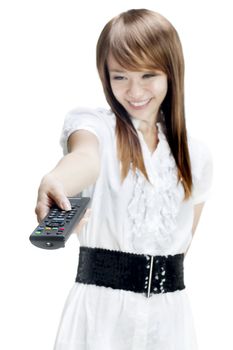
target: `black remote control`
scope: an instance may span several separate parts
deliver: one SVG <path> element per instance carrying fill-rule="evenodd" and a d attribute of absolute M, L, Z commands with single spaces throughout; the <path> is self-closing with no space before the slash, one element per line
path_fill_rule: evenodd
<path fill-rule="evenodd" d="M 36 228 L 30 236 L 29 238 L 32 244 L 40 248 L 47 249 L 57 249 L 65 246 L 66 242 L 70 236 L 74 227 L 83 217 L 89 202 L 91 198 L 87 197 L 68 197 L 71 205 L 71 210 L 67 211 L 61 209 L 55 205 L 52 206 L 48 214 L 40 224 Z"/>

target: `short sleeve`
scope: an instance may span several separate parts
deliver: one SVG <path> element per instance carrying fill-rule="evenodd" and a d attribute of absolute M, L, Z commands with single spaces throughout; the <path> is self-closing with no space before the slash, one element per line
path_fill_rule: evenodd
<path fill-rule="evenodd" d="M 195 148 L 193 156 L 195 158 L 192 165 L 193 167 L 193 191 L 192 196 L 194 205 L 207 201 L 211 197 L 212 193 L 213 173 L 213 158 L 212 153 L 207 145 L 203 141 L 199 141 Z"/>
<path fill-rule="evenodd" d="M 98 110 L 86 108 L 77 108 L 72 110 L 66 114 L 61 134 L 60 139 L 60 144 L 63 150 L 63 154 L 65 155 L 68 153 L 67 144 L 68 139 L 70 135 L 74 132 L 78 130 L 85 130 L 89 131 L 95 135 L 98 138 L 100 145 L 101 150 L 103 146 L 104 133 L 105 125 L 102 117 Z"/>

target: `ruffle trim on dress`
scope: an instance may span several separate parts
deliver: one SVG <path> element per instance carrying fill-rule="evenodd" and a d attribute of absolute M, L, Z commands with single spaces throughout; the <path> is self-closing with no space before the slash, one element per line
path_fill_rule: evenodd
<path fill-rule="evenodd" d="M 145 163 L 149 162 L 154 164 L 148 164 L 150 169 L 154 169 L 148 175 L 152 183 L 151 185 L 137 168 L 133 177 L 134 185 L 133 194 L 127 209 L 130 223 L 130 233 L 133 246 L 138 253 L 155 255 L 159 252 L 164 251 L 169 247 L 173 239 L 173 233 L 177 226 L 176 219 L 180 205 L 184 197 L 184 189 L 180 182 L 177 184 L 178 177 L 176 164 L 165 135 L 162 130 L 162 125 L 157 122 L 158 130 L 158 134 L 159 142 L 156 149 L 154 158 L 144 157 Z"/>

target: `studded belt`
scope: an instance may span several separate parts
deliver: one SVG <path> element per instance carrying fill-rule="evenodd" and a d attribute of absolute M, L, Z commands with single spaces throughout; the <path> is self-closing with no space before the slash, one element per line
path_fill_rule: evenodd
<path fill-rule="evenodd" d="M 79 261 L 76 282 L 87 284 L 93 284 L 99 286 L 109 287 L 115 289 L 120 289 L 144 294 L 147 298 L 154 294 L 172 292 L 186 288 L 183 280 L 183 266 L 184 254 L 168 255 L 164 256 L 153 256 L 145 254 L 137 254 L 113 250 L 98 248 L 93 248 L 81 246 L 79 254 Z"/>

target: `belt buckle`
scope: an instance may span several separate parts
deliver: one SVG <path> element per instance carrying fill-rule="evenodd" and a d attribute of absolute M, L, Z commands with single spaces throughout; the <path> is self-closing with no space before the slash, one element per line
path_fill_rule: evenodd
<path fill-rule="evenodd" d="M 146 267 L 149 271 L 148 270 L 148 275 L 146 277 L 145 286 L 145 290 L 146 290 L 144 294 L 148 298 L 152 296 L 151 289 L 152 272 L 153 270 L 153 262 L 154 256 L 148 255 L 146 255 L 147 263 Z"/>

